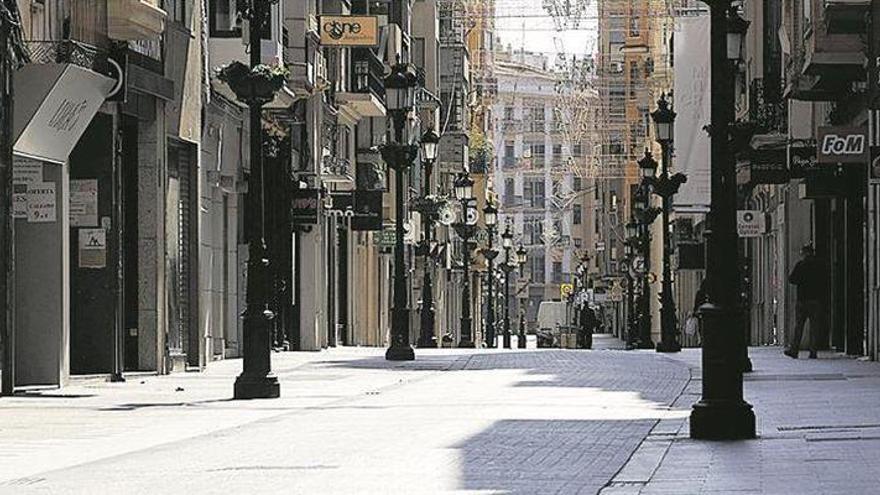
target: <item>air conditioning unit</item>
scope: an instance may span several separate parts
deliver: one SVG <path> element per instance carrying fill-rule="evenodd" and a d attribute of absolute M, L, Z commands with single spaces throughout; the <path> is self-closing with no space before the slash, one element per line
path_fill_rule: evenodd
<path fill-rule="evenodd" d="M 624 65 L 623 62 L 615 61 L 610 63 L 610 72 L 613 73 L 623 73 L 624 69 Z"/>

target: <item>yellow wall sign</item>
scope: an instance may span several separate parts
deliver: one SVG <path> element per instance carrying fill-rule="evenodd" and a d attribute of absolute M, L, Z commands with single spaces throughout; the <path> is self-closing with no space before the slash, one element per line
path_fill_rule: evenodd
<path fill-rule="evenodd" d="M 573 289 L 573 285 L 565 283 L 560 285 L 560 294 L 562 298 L 566 298 L 567 297 L 572 293 Z"/>
<path fill-rule="evenodd" d="M 358 16 L 326 15 L 320 17 L 320 42 L 322 46 L 337 46 L 341 47 L 360 46 L 377 46 L 379 41 L 378 16 Z"/>

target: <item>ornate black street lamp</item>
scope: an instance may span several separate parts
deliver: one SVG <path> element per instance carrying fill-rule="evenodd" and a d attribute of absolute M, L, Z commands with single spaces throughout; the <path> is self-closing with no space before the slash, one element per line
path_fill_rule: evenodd
<path fill-rule="evenodd" d="M 635 293 L 636 287 L 635 268 L 633 264 L 636 257 L 636 249 L 639 239 L 639 225 L 633 218 L 625 227 L 627 238 L 625 244 L 625 260 L 621 268 L 621 271 L 627 279 L 627 323 L 626 346 L 627 350 L 635 349 L 637 342 L 637 309 L 635 303 Z"/>
<path fill-rule="evenodd" d="M 462 240 L 463 274 L 463 287 L 461 303 L 461 332 L 458 347 L 465 348 L 471 348 L 475 347 L 472 324 L 471 311 L 470 268 L 470 241 L 476 233 L 477 214 L 473 194 L 473 181 L 467 172 L 460 172 L 454 183 L 455 194 L 461 205 L 461 215 L 458 222 L 453 225 L 456 232 Z"/>
<path fill-rule="evenodd" d="M 644 156 L 638 162 L 643 178 L 633 199 L 634 207 L 633 214 L 639 227 L 638 237 L 636 248 L 641 257 L 640 271 L 641 275 L 641 289 L 638 302 L 638 325 L 639 329 L 636 347 L 640 349 L 654 349 L 654 344 L 651 336 L 652 318 L 650 306 L 649 291 L 651 280 L 650 246 L 651 236 L 649 227 L 660 213 L 661 209 L 648 206 L 649 188 L 647 180 L 652 177 L 657 166 L 650 153 L 646 151 Z"/>
<path fill-rule="evenodd" d="M 421 214 L 424 222 L 424 237 L 419 249 L 424 258 L 422 292 L 421 296 L 422 302 L 420 317 L 421 330 L 418 346 L 428 348 L 437 348 L 437 340 L 434 333 L 435 319 L 435 311 L 433 298 L 432 271 L 433 223 L 436 216 L 440 203 L 431 196 L 431 177 L 438 150 L 438 144 L 441 138 L 430 128 L 423 135 L 420 142 L 422 162 L 424 169 L 424 181 L 421 202 L 415 209 Z"/>
<path fill-rule="evenodd" d="M 493 245 L 495 232 L 497 223 L 497 209 L 488 199 L 486 205 L 483 210 L 488 239 L 488 243 L 487 248 L 483 250 L 483 256 L 487 259 L 488 271 L 487 283 L 488 297 L 486 327 L 486 343 L 489 348 L 496 348 L 495 319 L 494 286 L 494 260 L 499 253 L 495 250 Z"/>
<path fill-rule="evenodd" d="M 410 331 L 408 297 L 408 287 L 404 255 L 404 225 L 406 214 L 404 204 L 405 184 L 404 175 L 413 163 L 419 150 L 417 145 L 409 144 L 409 140 L 405 134 L 408 117 L 414 106 L 414 90 L 417 85 L 417 77 L 408 64 L 397 63 L 384 81 L 386 92 L 386 106 L 393 128 L 392 136 L 389 142 L 379 148 L 384 161 L 395 171 L 395 215 L 394 287 L 391 328 L 391 341 L 386 353 L 386 359 L 397 361 L 415 359 L 414 352 L 409 341 Z"/>
<path fill-rule="evenodd" d="M 524 311 L 521 307 L 519 317 L 519 329 L 518 348 L 525 349 L 527 345 L 526 329 Z M 519 277 L 523 276 L 523 269 L 527 259 L 527 252 L 524 246 L 520 244 L 516 252 L 516 264 L 519 268 Z"/>
<path fill-rule="evenodd" d="M 681 350 L 678 335 L 676 311 L 673 293 L 671 273 L 671 262 L 672 240 L 669 234 L 671 205 L 673 196 L 677 193 L 680 187 L 687 179 L 683 173 L 669 174 L 669 167 L 671 160 L 671 150 L 674 137 L 674 124 L 676 113 L 670 109 L 664 93 L 658 101 L 658 109 L 652 112 L 651 116 L 655 124 L 655 136 L 662 149 L 662 166 L 660 176 L 655 178 L 656 162 L 652 159 L 642 161 L 646 167 L 645 180 L 650 189 L 662 199 L 662 229 L 661 233 L 662 251 L 662 277 L 660 298 L 661 302 L 661 342 L 656 345 L 657 352 L 677 352 Z"/>
<path fill-rule="evenodd" d="M 509 218 L 505 230 L 501 235 L 502 241 L 502 245 L 505 255 L 505 259 L 501 266 L 501 268 L 504 273 L 504 308 L 503 331 L 503 347 L 507 349 L 511 349 L 511 337 L 509 311 L 510 299 L 510 274 L 515 268 L 510 256 L 513 243 L 513 234 L 510 227 Z"/>
<path fill-rule="evenodd" d="M 706 283 L 708 301 L 698 309 L 702 323 L 702 397 L 693 407 L 690 418 L 690 437 L 697 439 L 743 439 L 755 437 L 755 416 L 751 405 L 743 400 L 742 363 L 742 348 L 745 344 L 739 307 L 739 274 L 736 215 L 735 165 L 730 147 L 730 125 L 734 120 L 734 65 L 740 58 L 745 28 L 735 19 L 727 20 L 732 3 L 728 0 L 705 1 L 710 6 L 711 116 L 710 130 L 711 142 L 711 207 L 707 220 Z"/>
<path fill-rule="evenodd" d="M 261 34 L 270 21 L 270 0 L 251 0 L 239 3 L 239 10 L 242 17 L 250 22 L 250 68 L 240 63 L 234 63 L 224 68 L 218 76 L 230 86 L 238 98 L 249 106 L 250 126 L 250 173 L 246 198 L 246 232 L 249 248 L 249 259 L 247 263 L 247 285 L 246 307 L 243 317 L 243 371 L 234 382 L 234 399 L 276 398 L 280 396 L 280 384 L 271 370 L 270 347 L 270 320 L 276 315 L 268 308 L 270 279 L 268 254 L 265 237 L 264 202 L 262 107 L 273 99 L 275 93 L 283 84 L 284 78 L 282 74 L 266 77 L 266 72 L 256 70 L 262 66 L 261 47 Z"/>

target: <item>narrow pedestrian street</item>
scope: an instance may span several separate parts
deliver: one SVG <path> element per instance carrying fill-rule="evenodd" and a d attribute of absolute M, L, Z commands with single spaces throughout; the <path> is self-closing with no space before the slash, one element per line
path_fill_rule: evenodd
<path fill-rule="evenodd" d="M 598 493 L 615 495 L 645 493 L 871 493 L 880 483 L 880 410 L 880 365 L 823 353 L 820 360 L 789 360 L 776 348 L 752 349 L 756 371 L 746 378 L 746 397 L 759 413 L 759 439 L 739 442 L 700 442 L 689 439 L 686 426 L 691 404 L 699 395 L 699 349 L 671 356 L 648 351 L 621 351 L 611 336 L 595 335 L 596 351 L 527 349 L 521 351 L 442 349 L 420 352 L 416 362 L 386 362 L 381 349 L 341 348 L 319 353 L 281 353 L 273 356 L 284 393 L 275 401 L 231 401 L 229 386 L 240 366 L 236 359 L 211 364 L 204 373 L 131 377 L 123 384 L 83 380 L 61 390 L 34 391 L 0 402 L 0 493 Z"/>

